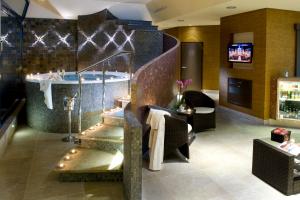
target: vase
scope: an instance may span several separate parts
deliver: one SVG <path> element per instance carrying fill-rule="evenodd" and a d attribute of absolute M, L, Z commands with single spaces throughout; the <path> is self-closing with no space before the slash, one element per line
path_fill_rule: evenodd
<path fill-rule="evenodd" d="M 182 96 L 182 93 L 181 95 L 179 91 L 177 95 L 176 94 L 176 99 L 177 103 L 181 102 L 183 94 Z"/>

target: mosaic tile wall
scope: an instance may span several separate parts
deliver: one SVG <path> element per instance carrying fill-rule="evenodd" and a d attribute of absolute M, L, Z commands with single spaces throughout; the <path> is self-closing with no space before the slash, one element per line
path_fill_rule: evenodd
<path fill-rule="evenodd" d="M 142 130 L 141 125 L 131 110 L 130 104 L 129 103 L 125 110 L 125 118 L 124 141 L 124 149 L 123 180 L 125 192 L 125 196 L 127 200 L 141 200 L 142 188 Z"/>
<path fill-rule="evenodd" d="M 163 39 L 162 32 L 158 31 L 140 30 L 134 30 L 116 20 L 107 10 L 95 14 L 83 16 L 79 16 L 78 21 L 78 68 L 82 69 L 101 60 L 102 59 L 110 55 L 114 52 L 118 50 L 132 51 L 135 55 L 133 60 L 134 66 L 134 71 L 162 53 L 162 43 Z M 114 60 L 114 63 L 109 63 L 113 66 L 112 70 L 127 71 L 128 67 L 124 65 L 128 60 L 127 55 Z M 102 69 L 100 65 L 98 69 Z"/>
<path fill-rule="evenodd" d="M 139 107 L 145 105 L 156 105 L 160 106 L 165 107 L 169 104 L 174 97 L 176 93 L 176 70 L 179 66 L 179 55 L 180 45 L 179 41 L 172 37 L 164 34 L 164 46 L 171 48 L 172 49 L 165 49 L 166 52 L 151 62 L 139 69 L 135 75 L 132 84 L 132 105 L 135 110 Z"/>
<path fill-rule="evenodd" d="M 75 20 L 42 19 L 31 18 L 27 18 L 24 23 L 24 38 L 23 61 L 23 71 L 26 73 L 44 73 L 50 70 L 55 71 L 58 69 L 64 69 L 67 71 L 75 71 L 76 67 L 77 31 L 77 21 Z"/>
<path fill-rule="evenodd" d="M 163 106 L 167 106 L 174 96 L 173 92 L 173 88 L 176 78 L 176 68 L 179 67 L 179 55 L 180 45 L 179 41 L 172 37 L 165 34 L 163 44 L 164 54 L 158 57 L 138 70 L 133 80 L 132 87 L 131 104 L 128 104 L 125 110 L 124 148 L 124 156 L 123 179 L 126 199 L 131 200 L 141 200 L 142 188 L 142 128 L 135 113 L 138 107 L 145 105 L 152 104 Z"/>
<path fill-rule="evenodd" d="M 20 72 L 21 60 L 21 53 L 20 49 L 21 41 L 21 27 L 14 18 L 6 17 L 1 16 L 1 35 L 0 39 L 2 42 L 2 50 L 0 54 L 0 97 L 1 95 L 0 102 L 0 119 L 2 114 L 6 109 L 10 107 L 16 98 L 22 96 L 22 94 L 17 92 L 21 86 L 20 82 L 21 82 Z"/>

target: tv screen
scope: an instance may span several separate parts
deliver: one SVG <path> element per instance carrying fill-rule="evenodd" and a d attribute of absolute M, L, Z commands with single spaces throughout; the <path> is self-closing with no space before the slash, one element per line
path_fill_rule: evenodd
<path fill-rule="evenodd" d="M 228 47 L 228 60 L 229 62 L 246 63 L 251 63 L 252 61 L 253 51 L 253 47 L 252 43 L 233 43 L 235 44 L 230 44 Z"/>

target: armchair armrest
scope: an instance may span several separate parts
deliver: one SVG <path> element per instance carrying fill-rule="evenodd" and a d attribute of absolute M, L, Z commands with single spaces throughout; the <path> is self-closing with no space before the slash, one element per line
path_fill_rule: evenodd
<path fill-rule="evenodd" d="M 210 97 L 205 94 L 201 92 L 195 91 L 186 91 L 185 93 L 184 91 L 183 98 L 184 98 L 187 105 L 192 108 L 197 107 L 208 107 L 215 108 L 215 104 L 214 100 L 210 98 Z"/>
<path fill-rule="evenodd" d="M 188 142 L 188 126 L 187 122 L 181 119 L 171 116 L 165 115 L 165 136 L 169 138 L 169 140 L 178 141 L 175 143 L 179 144 L 183 144 L 187 142 Z"/>

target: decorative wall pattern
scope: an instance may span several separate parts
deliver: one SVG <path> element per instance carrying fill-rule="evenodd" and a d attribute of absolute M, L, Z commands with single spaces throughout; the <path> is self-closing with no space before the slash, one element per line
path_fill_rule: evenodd
<path fill-rule="evenodd" d="M 162 42 L 163 40 L 161 32 L 156 30 L 148 31 L 150 30 L 136 30 L 128 25 L 131 21 L 122 20 L 117 20 L 117 18 L 112 17 L 112 14 L 105 10 L 91 15 L 79 16 L 78 21 L 78 69 L 82 69 L 103 59 L 118 50 L 132 51 L 135 54 L 133 64 L 134 62 L 134 72 L 140 67 L 162 53 Z M 110 63 L 114 68 L 114 70 L 123 71 L 128 71 L 126 64 L 128 60 L 127 56 L 121 57 L 114 59 L 114 63 Z M 145 23 L 149 27 L 153 27 L 146 22 L 139 21 L 141 27 Z M 99 66 L 100 70 L 101 66 Z"/>
<path fill-rule="evenodd" d="M 64 69 L 67 71 L 75 71 L 76 67 L 76 60 L 77 38 L 77 20 L 68 20 L 46 19 L 39 19 L 27 18 L 24 23 L 24 39 L 23 62 L 23 68 L 25 73 L 44 73 L 50 70 L 55 71 L 58 69 Z"/>

